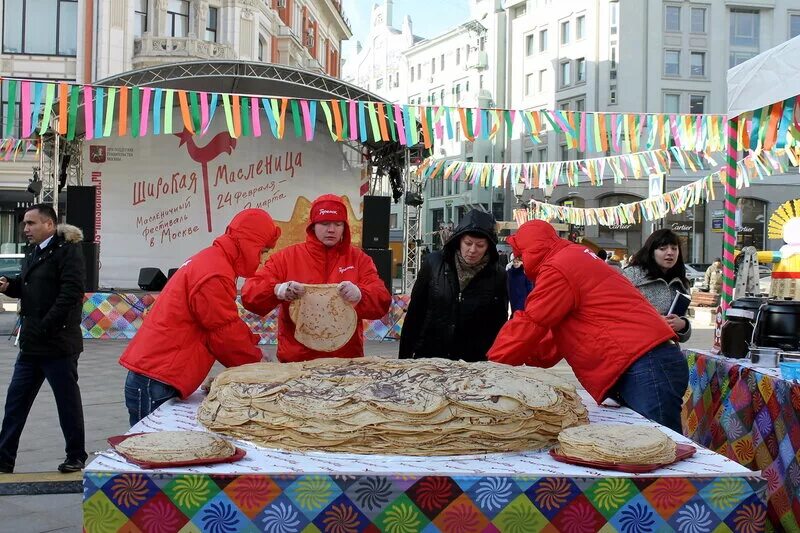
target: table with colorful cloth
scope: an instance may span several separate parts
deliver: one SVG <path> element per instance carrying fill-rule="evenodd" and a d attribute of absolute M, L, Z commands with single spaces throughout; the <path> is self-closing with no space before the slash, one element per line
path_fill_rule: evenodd
<path fill-rule="evenodd" d="M 236 440 L 235 444 L 245 449 L 247 456 L 236 463 L 143 471 L 111 451 L 101 452 L 85 469 L 83 507 L 85 532 L 148 531 L 324 531 L 339 532 L 496 531 L 523 532 L 544 531 L 729 531 L 752 533 L 763 531 L 766 517 L 766 481 L 757 473 L 703 447 L 691 458 L 647 474 L 631 474 L 558 463 L 545 451 L 446 457 L 410 457 L 279 451 Z M 185 401 L 171 400 L 131 429 L 131 433 L 165 430 L 202 430 L 194 418 L 204 394 L 199 391 Z M 627 409 L 598 407 L 584 394 L 591 421 L 656 425 Z M 677 442 L 690 443 L 686 438 L 662 427 Z"/>
<path fill-rule="evenodd" d="M 154 303 L 159 293 L 139 292 L 94 292 L 85 294 L 83 303 L 81 328 L 84 339 L 131 339 L 141 326 L 143 318 Z M 389 312 L 379 320 L 363 320 L 364 339 L 371 340 L 398 340 L 410 297 L 406 295 L 394 295 Z M 239 314 L 255 334 L 261 336 L 260 344 L 275 344 L 277 340 L 278 309 L 277 308 L 264 317 L 259 316 L 244 309 L 237 298 Z"/>
<path fill-rule="evenodd" d="M 707 352 L 687 350 L 687 358 L 690 370 L 689 390 L 683 413 L 687 435 L 694 441 L 755 471 L 760 471 L 767 482 L 769 524 L 779 530 L 800 531 L 800 413 L 800 383 L 781 379 L 779 369 L 754 367 L 748 360 L 730 359 Z"/>

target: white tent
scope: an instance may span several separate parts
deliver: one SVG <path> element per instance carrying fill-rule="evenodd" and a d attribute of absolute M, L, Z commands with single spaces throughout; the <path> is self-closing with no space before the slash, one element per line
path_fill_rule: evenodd
<path fill-rule="evenodd" d="M 800 95 L 800 35 L 764 52 L 749 60 L 727 71 L 727 114 L 731 119 L 745 112 L 757 109 Z"/>

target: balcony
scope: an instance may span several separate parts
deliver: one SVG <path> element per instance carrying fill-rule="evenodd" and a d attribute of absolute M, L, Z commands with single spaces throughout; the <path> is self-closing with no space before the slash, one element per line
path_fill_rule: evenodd
<path fill-rule="evenodd" d="M 133 68 L 138 68 L 183 60 L 207 59 L 212 60 L 225 60 L 236 59 L 236 55 L 232 46 L 203 40 L 192 37 L 166 37 L 144 36 L 134 40 Z"/>

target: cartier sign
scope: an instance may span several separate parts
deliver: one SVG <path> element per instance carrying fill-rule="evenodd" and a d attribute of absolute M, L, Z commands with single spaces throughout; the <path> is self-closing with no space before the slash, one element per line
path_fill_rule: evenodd
<path fill-rule="evenodd" d="M 688 232 L 692 231 L 692 226 L 688 224 L 674 223 L 672 225 L 672 229 L 673 231 L 684 232 Z"/>

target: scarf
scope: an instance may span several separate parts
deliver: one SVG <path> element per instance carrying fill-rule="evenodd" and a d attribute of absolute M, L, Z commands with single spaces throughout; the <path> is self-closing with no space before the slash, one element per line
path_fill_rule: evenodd
<path fill-rule="evenodd" d="M 459 290 L 462 291 L 469 283 L 488 263 L 489 259 L 489 255 L 488 251 L 476 264 L 472 265 L 468 264 L 461 254 L 460 250 L 456 250 L 455 257 L 455 263 L 459 284 Z"/>

